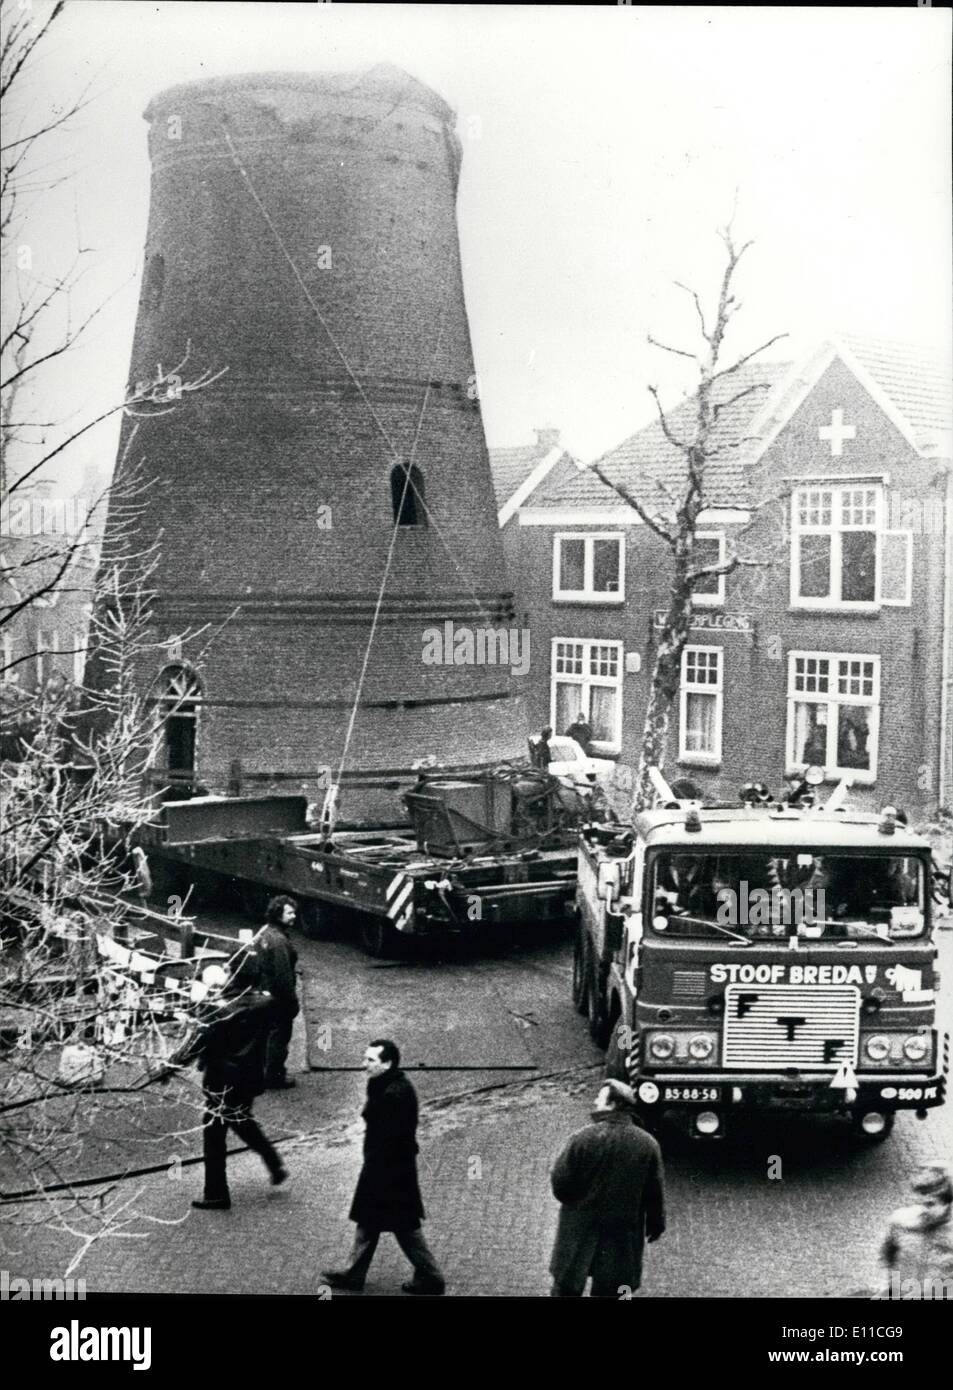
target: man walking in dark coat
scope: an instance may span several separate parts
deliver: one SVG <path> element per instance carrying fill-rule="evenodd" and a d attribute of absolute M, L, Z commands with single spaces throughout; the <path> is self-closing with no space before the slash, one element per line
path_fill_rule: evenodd
<path fill-rule="evenodd" d="M 573 1135 L 555 1163 L 551 1177 L 552 1191 L 561 1205 L 557 1234 L 549 1267 L 554 1279 L 552 1296 L 580 1297 L 590 1276 L 592 1297 L 619 1297 L 640 1287 L 644 1238 L 651 1242 L 659 1238 L 665 1229 L 662 1162 L 658 1142 L 633 1122 L 634 1093 L 628 1085 L 613 1079 L 603 1084 L 592 1112 L 593 1123 Z"/>
<path fill-rule="evenodd" d="M 295 1087 L 295 1080 L 287 1075 L 286 1066 L 294 1019 L 299 1011 L 295 974 L 297 954 L 288 936 L 289 929 L 295 922 L 297 911 L 293 898 L 283 895 L 271 899 L 266 908 L 266 924 L 255 937 L 255 946 L 261 961 L 261 987 L 271 994 L 274 1006 L 272 1024 L 268 1035 L 265 1056 L 265 1089 L 281 1089 Z"/>
<path fill-rule="evenodd" d="M 348 1217 L 357 1227 L 350 1263 L 344 1271 L 324 1271 L 323 1278 L 334 1288 L 361 1291 L 382 1231 L 391 1231 L 414 1268 L 414 1279 L 401 1287 L 409 1294 L 444 1294 L 445 1281 L 425 1240 L 420 1224 L 425 1215 L 416 1170 L 418 1105 L 415 1090 L 399 1068 L 400 1052 L 392 1041 L 378 1039 L 368 1045 L 363 1064 L 368 1077 L 367 1100 L 362 1115 L 366 1123 L 363 1164 Z"/>
<path fill-rule="evenodd" d="M 226 1172 L 226 1133 L 229 1126 L 246 1145 L 261 1156 L 275 1186 L 284 1182 L 288 1175 L 276 1150 L 251 1115 L 254 1098 L 263 1091 L 264 1052 L 273 1010 L 272 998 L 259 990 L 259 965 L 255 952 L 245 951 L 233 962 L 227 975 L 217 966 L 207 968 L 206 978 L 218 970 L 225 978 L 211 981 L 208 995 L 199 1010 L 199 1031 L 170 1058 L 165 1073 L 196 1059 L 202 1072 L 205 1109 L 203 1122 L 204 1196 L 191 1202 L 194 1208 L 227 1211 L 231 1205 Z"/>

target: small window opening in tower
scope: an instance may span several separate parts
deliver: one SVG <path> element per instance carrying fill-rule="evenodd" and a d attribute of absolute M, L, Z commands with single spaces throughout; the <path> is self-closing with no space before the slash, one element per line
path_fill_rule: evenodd
<path fill-rule="evenodd" d="M 161 303 L 164 288 L 165 270 L 165 263 L 164 256 L 160 253 L 155 253 L 150 257 L 146 271 L 144 299 L 147 310 L 154 311 L 158 309 Z"/>
<path fill-rule="evenodd" d="M 392 469 L 391 476 L 392 508 L 395 521 L 401 526 L 427 526 L 427 520 L 423 474 L 417 466 L 398 464 Z"/>

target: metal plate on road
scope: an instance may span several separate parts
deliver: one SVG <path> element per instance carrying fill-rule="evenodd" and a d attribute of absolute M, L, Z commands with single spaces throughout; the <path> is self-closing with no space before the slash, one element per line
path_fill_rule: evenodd
<path fill-rule="evenodd" d="M 316 1069 L 360 1067 L 366 1045 L 372 1037 L 390 1037 L 398 1043 L 406 1066 L 504 1072 L 509 1069 L 524 1075 L 576 1065 L 590 1058 L 602 1060 L 569 1002 L 571 959 L 568 946 L 561 941 L 496 959 L 433 962 L 409 960 L 381 966 L 371 962 L 350 944 L 323 942 L 306 947 L 304 1005 L 307 1026 L 309 1066 Z"/>
<path fill-rule="evenodd" d="M 362 968 L 346 980 L 310 979 L 306 993 L 306 1017 L 308 1029 L 308 1064 L 313 1068 L 360 1067 L 367 1044 L 372 1037 L 391 1037 L 401 1048 L 402 1064 L 408 1067 L 524 1068 L 532 1071 L 535 1064 L 519 1022 L 498 1005 L 489 1017 L 485 1011 L 486 999 L 475 1001 L 474 981 L 462 972 L 455 975 L 401 968 Z"/>

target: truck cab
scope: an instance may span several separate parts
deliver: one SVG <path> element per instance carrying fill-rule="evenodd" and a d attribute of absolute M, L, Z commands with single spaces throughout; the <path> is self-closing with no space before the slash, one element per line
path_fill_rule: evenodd
<path fill-rule="evenodd" d="M 664 809 L 642 813 L 630 827 L 590 827 L 580 839 L 573 997 L 595 1040 L 608 1048 L 607 1073 L 631 1081 L 641 1117 L 651 1128 L 666 1112 L 675 1112 L 697 1137 L 720 1137 L 747 1112 L 769 1108 L 843 1113 L 868 1140 L 886 1138 L 897 1109 L 912 1108 L 922 1117 L 944 1101 L 950 1042 L 936 1031 L 937 951 L 932 936 L 931 845 L 901 824 L 890 807 L 878 816 L 850 811 L 841 805 L 814 808 L 775 804 L 706 807 L 672 801 Z"/>

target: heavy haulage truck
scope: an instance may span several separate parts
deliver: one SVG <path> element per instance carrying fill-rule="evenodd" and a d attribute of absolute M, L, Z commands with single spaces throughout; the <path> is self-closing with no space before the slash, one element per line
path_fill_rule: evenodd
<path fill-rule="evenodd" d="M 585 800 L 574 789 L 543 773 L 513 765 L 472 776 L 422 772 L 415 787 L 403 795 L 414 825 L 333 830 L 326 824 L 317 829 L 308 821 L 308 803 L 304 796 L 202 797 L 161 803 L 154 819 L 136 836 L 146 851 L 158 894 L 192 906 L 204 896 L 222 903 L 227 890 L 237 891 L 248 913 L 259 916 L 272 893 L 288 893 L 297 900 L 302 928 L 312 937 L 351 930 L 374 957 L 392 954 L 402 938 L 442 935 L 475 936 L 492 925 L 552 920 L 560 930 L 572 920 L 576 886 L 576 826 L 586 813 Z"/>
<path fill-rule="evenodd" d="M 842 785 L 823 807 L 765 804 L 703 806 L 662 796 L 662 808 L 642 813 L 631 827 L 588 827 L 581 834 L 572 991 L 577 1011 L 588 1016 L 591 1035 L 608 1050 L 607 1074 L 632 1081 L 640 1116 L 650 1129 L 672 1114 L 699 1137 L 720 1137 L 747 1113 L 770 1108 L 842 1114 L 869 1141 L 887 1138 L 897 1109 L 914 1109 L 920 1118 L 944 1102 L 950 1036 L 937 1037 L 936 1006 L 939 982 L 932 928 L 931 845 L 899 823 L 893 807 L 876 816 L 846 809 Z"/>

